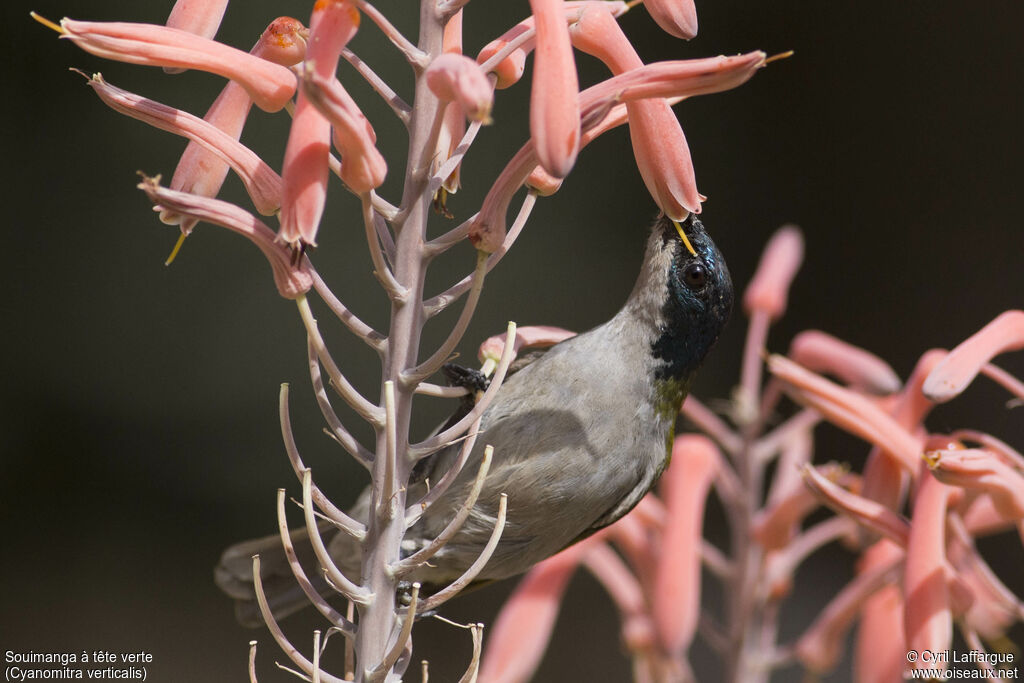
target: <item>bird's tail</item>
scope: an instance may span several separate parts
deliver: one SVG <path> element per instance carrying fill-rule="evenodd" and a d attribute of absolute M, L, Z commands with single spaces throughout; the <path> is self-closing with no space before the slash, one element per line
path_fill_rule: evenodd
<path fill-rule="evenodd" d="M 253 556 L 259 554 L 261 582 L 270 609 L 275 619 L 280 619 L 309 605 L 309 600 L 298 584 L 288 562 L 280 536 L 276 535 L 244 541 L 228 547 L 223 553 L 214 571 L 216 585 L 235 601 L 236 617 L 243 626 L 258 627 L 264 623 L 256 599 L 253 572 Z M 322 595 L 333 593 L 318 566 L 306 529 L 297 529 L 290 532 L 297 557 L 313 587 Z"/>

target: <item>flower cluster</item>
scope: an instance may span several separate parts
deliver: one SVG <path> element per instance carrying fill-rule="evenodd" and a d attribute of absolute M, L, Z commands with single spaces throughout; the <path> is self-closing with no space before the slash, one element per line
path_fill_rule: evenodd
<path fill-rule="evenodd" d="M 458 474 L 465 457 L 421 500 L 405 500 L 416 462 L 461 439 L 471 449 L 481 415 L 498 390 L 512 357 L 512 346 L 486 369 L 494 372 L 491 385 L 468 414 L 440 433 L 416 444 L 409 434 L 414 394 L 449 397 L 458 392 L 426 382 L 458 347 L 479 299 L 484 276 L 514 243 L 538 197 L 555 193 L 585 144 L 614 127 L 628 125 L 640 174 L 659 210 L 676 221 L 702 209 L 686 139 L 669 106 L 683 99 L 740 86 L 768 61 L 763 53 L 644 64 L 616 20 L 642 2 L 530 0 L 531 15 L 489 42 L 475 57 L 463 54 L 462 17 L 469 0 L 420 0 L 418 41 L 414 44 L 368 0 L 314 0 L 307 23 L 286 16 L 273 20 L 249 52 L 214 40 L 228 0 L 176 0 L 166 25 L 38 19 L 84 50 L 107 59 L 162 68 L 167 74 L 196 69 L 227 79 L 224 89 L 202 117 L 118 88 L 98 74 L 86 79 L 101 101 L 116 111 L 189 140 L 168 187 L 148 176 L 139 184 L 164 222 L 180 227 L 182 241 L 201 222 L 225 227 L 249 239 L 268 258 L 279 294 L 296 301 L 307 335 L 310 372 L 315 393 L 332 438 L 371 474 L 367 519 L 350 518 L 324 496 L 300 458 L 288 421 L 287 391 L 282 391 L 281 418 L 286 447 L 302 487 L 305 528 L 323 572 L 314 578 L 348 599 L 352 609 L 344 616 L 322 599 L 297 563 L 289 563 L 300 586 L 336 631 L 350 640 L 354 656 L 347 661 L 355 680 L 395 680 L 406 670 L 413 619 L 453 596 L 481 570 L 501 535 L 504 519 L 499 515 L 491 540 L 464 576 L 420 601 L 417 586 L 402 591 L 401 577 L 427 562 L 459 528 L 474 501 L 468 501 L 447 530 L 410 557 L 402 557 L 402 535 Z M 339 183 L 358 197 L 374 273 L 391 302 L 391 317 L 387 336 L 364 322 L 328 288 L 311 261 L 330 184 Z M 495 89 L 515 87 L 533 54 L 529 139 L 493 181 L 479 211 L 433 239 L 427 232 L 433 210 L 452 219 L 445 197 L 461 187 L 460 168 L 482 125 L 490 124 Z M 342 59 L 382 98 L 410 133 L 400 198 L 387 200 L 377 192 L 399 165 L 380 152 L 374 128 L 338 73 Z M 378 354 L 381 367 L 379 401 L 367 399 L 347 380 L 320 333 L 307 296 L 313 292 L 354 335 Z M 394 89 L 349 47 L 367 18 L 412 70 L 416 85 L 410 94 Z M 240 141 L 251 106 L 292 116 L 281 167 L 277 170 Z M 316 632 L 312 657 L 306 657 L 281 633 L 265 595 L 258 556 L 250 565 L 262 617 L 290 660 L 311 680 L 341 680 L 320 670 L 319 657 L 328 639 Z M 424 296 L 425 273 L 435 257 L 467 239 L 478 250 L 473 271 L 436 296 Z M 698 26 L 692 0 L 642 0 L 654 20 L 673 36 L 692 39 Z M 362 548 L 358 579 L 337 567 L 319 535 L 321 523 L 347 534 Z M 446 340 L 424 359 L 419 357 L 423 326 L 462 296 L 465 305 Z M 375 431 L 373 450 L 354 437 L 334 412 L 321 374 L 324 369 L 336 394 Z M 594 55 L 608 67 L 611 77 L 580 91 L 573 51 Z M 239 176 L 252 204 L 248 209 L 216 198 L 229 171 Z M 513 225 L 506 230 L 506 215 L 512 199 L 524 185 L 528 191 Z M 281 543 L 294 556 L 281 496 Z M 474 656 L 465 681 L 475 676 L 479 658 Z M 474 645 L 479 655 L 480 633 L 474 628 Z M 478 478 L 486 476 L 486 457 Z"/>
<path fill-rule="evenodd" d="M 902 681 L 908 665 L 935 670 L 948 668 L 950 658 L 908 660 L 908 652 L 944 653 L 952 649 L 955 625 L 981 668 L 992 669 L 1002 655 L 985 652 L 985 641 L 1003 648 L 1007 629 L 1024 618 L 1024 603 L 1006 587 L 979 552 L 975 539 L 1008 531 L 1024 542 L 1024 456 L 994 436 L 971 428 L 936 434 L 924 422 L 934 404 L 956 398 L 979 373 L 989 376 L 1017 398 L 1024 398 L 1024 384 L 989 362 L 997 353 L 1024 348 L 1024 311 L 1007 311 L 952 351 L 931 350 L 924 353 L 906 383 L 875 355 L 814 329 L 796 335 L 787 355 L 763 355 L 769 327 L 785 311 L 789 287 L 803 256 L 802 236 L 787 226 L 774 235 L 744 296 L 744 307 L 750 319 L 740 384 L 732 402 L 732 426 L 690 395 L 681 414 L 703 433 L 677 435 L 671 463 L 658 489 L 618 523 L 541 564 L 529 573 L 503 608 L 483 661 L 482 678 L 486 683 L 527 681 L 541 660 L 571 573 L 581 564 L 603 585 L 622 613 L 622 641 L 632 657 L 636 681 L 693 680 L 687 655 L 697 631 L 720 654 L 725 681 L 766 681 L 773 669 L 797 663 L 819 675 L 837 666 L 850 628 L 859 622 L 854 660 L 857 681 Z M 834 597 L 802 635 L 790 644 L 776 644 L 779 611 L 792 592 L 797 568 L 812 554 L 835 541 L 861 553 L 855 578 Z M 815 462 L 814 430 L 824 419 L 872 445 L 861 473 L 834 462 Z M 731 546 L 727 552 L 702 537 L 702 518 L 712 490 L 720 500 L 730 525 Z M 727 602 L 720 618 L 701 605 L 701 566 L 724 585 Z M 804 408 L 771 429 L 783 392 Z M 838 513 L 822 521 L 808 521 L 822 505 Z M 772 377 L 761 387 L 764 363 Z"/>
<path fill-rule="evenodd" d="M 225 225 L 212 219 L 217 196 L 229 168 L 240 176 L 258 213 L 279 216 L 278 241 L 300 250 L 316 244 L 330 172 L 370 204 L 375 215 L 392 221 L 400 211 L 374 194 L 387 175 L 387 163 L 377 149 L 375 131 L 337 77 L 338 61 L 343 55 L 353 62 L 406 123 L 413 109 L 346 48 L 366 12 L 423 78 L 440 113 L 434 122 L 428 153 L 434 178 L 449 193 L 457 191 L 459 163 L 476 135 L 475 126 L 488 122 L 495 88 L 511 88 L 523 75 L 528 54 L 537 53 L 531 96 L 531 138 L 494 184 L 479 214 L 463 227 L 477 247 L 489 253 L 504 247 L 506 210 L 513 195 L 523 184 L 544 195 L 552 194 L 573 166 L 581 147 L 601 133 L 628 122 L 638 168 L 657 206 L 674 221 L 700 211 L 701 202 L 686 139 L 669 105 L 689 96 L 720 91 L 742 84 L 767 62 L 763 53 L 644 65 L 616 21 L 631 5 L 617 0 L 533 0 L 532 15 L 487 45 L 474 60 L 462 54 L 462 3 L 441 2 L 435 10 L 444 27 L 440 54 L 414 46 L 372 6 L 360 0 L 319 0 L 314 5 L 308 28 L 291 17 L 275 18 L 248 54 L 213 40 L 227 0 L 200 2 L 178 0 L 166 26 L 64 19 L 57 25 L 35 16 L 86 51 L 109 59 L 164 68 L 172 73 L 194 68 L 230 79 L 203 119 L 112 86 L 97 73 L 88 81 L 103 101 L 117 111 L 191 140 L 172 178 L 170 189 L 197 195 L 191 211 L 158 205 L 163 221 L 179 225 L 186 236 L 199 220 Z M 271 113 L 287 106 L 293 117 L 280 175 L 238 141 L 252 104 Z M 661 0 L 645 4 L 667 32 L 686 39 L 695 36 L 696 22 L 692 1 Z M 599 57 L 615 76 L 580 93 L 572 48 Z M 294 299 L 295 291 L 282 288 L 281 294 Z"/>

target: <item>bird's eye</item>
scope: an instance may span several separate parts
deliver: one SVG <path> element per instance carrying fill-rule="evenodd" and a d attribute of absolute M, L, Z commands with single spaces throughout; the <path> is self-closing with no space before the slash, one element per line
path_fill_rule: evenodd
<path fill-rule="evenodd" d="M 691 263 L 683 270 L 683 280 L 685 285 L 689 288 L 695 290 L 702 288 L 707 283 L 707 270 L 701 263 Z"/>

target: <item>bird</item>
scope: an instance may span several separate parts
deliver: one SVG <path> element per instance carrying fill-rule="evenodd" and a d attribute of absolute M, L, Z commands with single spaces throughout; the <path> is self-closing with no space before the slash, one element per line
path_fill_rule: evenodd
<path fill-rule="evenodd" d="M 507 518 L 498 546 L 475 582 L 486 583 L 523 573 L 539 562 L 621 518 L 651 489 L 669 462 L 676 418 L 696 373 L 730 317 L 734 297 L 731 278 L 724 259 L 701 222 L 692 214 L 679 224 L 663 216 L 653 224 L 636 282 L 622 309 L 606 323 L 521 359 L 481 417 L 480 436 L 465 466 L 445 496 L 438 498 L 408 531 L 401 550 L 405 557 L 431 541 L 454 517 L 472 485 L 486 444 L 493 446 L 492 462 L 480 495 L 461 529 L 432 559 L 411 574 L 409 580 L 440 588 L 461 575 L 478 557 L 495 527 L 500 493 L 507 494 Z M 276 619 L 309 604 L 286 562 L 279 535 L 239 543 L 225 550 L 215 571 L 216 584 L 236 601 L 236 617 L 249 627 L 262 624 L 253 586 L 251 555 L 261 554 L 261 581 Z M 406 499 L 416 501 L 453 465 L 462 444 L 455 443 L 420 461 L 413 473 Z M 327 545 L 333 560 L 349 577 L 359 577 L 361 553 L 350 535 L 336 531 Z M 367 520 L 369 493 L 365 492 L 349 513 L 359 520 Z M 293 541 L 315 565 L 304 530 L 293 533 Z M 320 572 L 306 572 L 319 580 L 318 591 L 331 592 Z M 479 382 L 473 371 L 465 373 L 467 383 Z"/>

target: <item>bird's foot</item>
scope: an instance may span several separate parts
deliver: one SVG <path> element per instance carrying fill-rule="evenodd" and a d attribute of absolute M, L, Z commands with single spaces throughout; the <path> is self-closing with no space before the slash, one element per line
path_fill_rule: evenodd
<path fill-rule="evenodd" d="M 472 394 L 477 394 L 486 390 L 489 386 L 491 379 L 478 370 L 457 365 L 450 363 L 446 363 L 442 368 L 442 372 L 445 376 L 450 386 L 462 387 L 468 390 Z"/>

